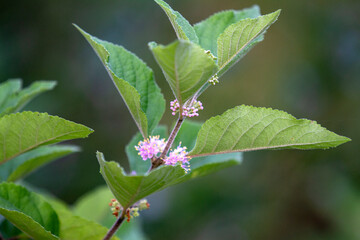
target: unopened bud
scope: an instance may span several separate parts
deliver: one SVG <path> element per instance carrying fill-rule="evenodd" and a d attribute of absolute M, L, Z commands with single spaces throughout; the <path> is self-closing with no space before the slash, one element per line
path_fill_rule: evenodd
<path fill-rule="evenodd" d="M 210 50 L 205 50 L 205 53 L 210 56 L 213 60 L 217 60 L 217 57 L 216 57 L 212 54 Z"/>
<path fill-rule="evenodd" d="M 217 85 L 215 84 L 219 83 L 217 74 L 216 74 L 210 78 L 211 79 L 207 81 L 213 85 Z"/>
<path fill-rule="evenodd" d="M 139 201 L 139 205 L 138 206 L 140 211 L 147 209 L 151 206 L 150 205 L 146 199 L 143 199 Z"/>
<path fill-rule="evenodd" d="M 194 99 L 186 102 L 182 107 L 182 116 L 189 117 L 199 116 L 198 112 L 199 110 L 203 110 L 203 106 L 201 102 Z M 175 100 L 170 103 L 170 109 L 173 111 L 172 114 L 173 115 L 180 111 L 180 106 L 176 98 Z"/>
<path fill-rule="evenodd" d="M 110 208 L 111 207 L 112 216 L 113 215 L 116 217 L 118 217 L 119 214 L 122 209 L 121 205 L 120 204 L 116 199 L 112 199 L 110 203 L 109 204 Z"/>

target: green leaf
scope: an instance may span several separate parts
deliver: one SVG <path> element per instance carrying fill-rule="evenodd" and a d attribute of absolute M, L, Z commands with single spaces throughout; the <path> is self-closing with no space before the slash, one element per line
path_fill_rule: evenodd
<path fill-rule="evenodd" d="M 325 129 L 315 122 L 304 119 L 297 119 L 287 113 L 277 110 L 242 105 L 229 110 L 223 114 L 212 118 L 206 121 L 199 131 L 195 147 L 190 153 L 193 157 L 235 152 L 241 152 L 268 149 L 326 149 L 331 147 L 335 147 L 350 140 L 350 139 L 336 134 Z"/>
<path fill-rule="evenodd" d="M 45 240 L 60 239 L 57 236 L 59 232 L 59 220 L 57 214 L 50 205 L 37 195 L 28 191 L 23 187 L 10 183 L 5 182 L 0 184 L 0 214 L 2 215 L 11 222 L 18 228 L 34 239 Z"/>
<path fill-rule="evenodd" d="M 87 137 L 93 130 L 84 126 L 55 116 L 51 116 L 46 113 L 28 112 L 23 112 L 21 113 L 11 114 L 0 118 L 0 164 L 4 163 L 9 160 L 23 153 L 42 145 L 46 145 L 72 139 Z"/>
<path fill-rule="evenodd" d="M 97 156 L 100 166 L 101 173 L 108 186 L 116 198 L 124 208 L 127 208 L 139 200 L 151 194 L 164 189 L 172 185 L 175 180 L 185 175 L 185 172 L 180 165 L 176 166 L 162 166 L 154 170 L 147 174 L 140 176 L 135 176 L 127 175 L 117 162 L 106 162 L 102 153 L 97 152 Z"/>
<path fill-rule="evenodd" d="M 255 18 L 261 16 L 259 6 L 255 5 L 253 7 L 240 10 L 230 10 L 219 12 L 200 22 L 195 25 L 194 28 L 199 39 L 199 45 L 206 50 L 210 50 L 213 55 L 217 57 L 217 40 L 220 34 L 222 34 L 228 26 L 246 18 Z"/>
<path fill-rule="evenodd" d="M 112 226 L 116 219 L 111 213 L 109 205 L 110 200 L 115 197 L 113 195 L 107 186 L 101 186 L 90 192 L 85 195 L 78 200 L 73 209 L 74 214 L 98 223 L 108 228 Z M 143 233 L 139 224 L 139 218 L 133 218 L 130 222 L 124 221 L 120 228 L 115 234 L 121 239 L 132 240 L 130 239 L 139 240 L 146 239 Z M 91 211 L 88 210 L 91 209 Z"/>
<path fill-rule="evenodd" d="M 178 39 L 187 40 L 196 43 L 199 41 L 194 29 L 191 25 L 179 12 L 175 11 L 165 2 L 161 0 L 155 0 L 155 1 L 164 11 L 168 17 L 175 31 L 178 38 Z"/>
<path fill-rule="evenodd" d="M 188 151 L 190 151 L 195 145 L 197 135 L 202 125 L 202 123 L 186 119 L 185 119 L 180 128 L 172 146 L 174 148 L 175 148 L 181 143 L 182 146 L 186 146 Z"/>
<path fill-rule="evenodd" d="M 176 98 L 181 106 L 198 91 L 217 70 L 216 64 L 212 57 L 205 53 L 205 51 L 197 45 L 187 41 L 179 40 L 167 46 L 158 45 L 157 47 L 155 43 L 151 43 L 150 47 L 168 82 Z"/>
<path fill-rule="evenodd" d="M 165 110 L 165 101 L 161 92 L 154 79 L 153 71 L 140 59 L 134 54 L 128 51 L 121 46 L 108 42 L 99 39 L 90 35 L 77 26 L 75 25 L 77 28 L 87 40 L 98 55 L 104 65 L 127 106 L 138 127 L 145 139 L 157 125 L 161 118 Z"/>
<path fill-rule="evenodd" d="M 100 225 L 93 221 L 82 218 L 84 217 L 74 215 L 70 210 L 67 205 L 63 202 L 42 189 L 39 189 L 26 183 L 22 183 L 28 188 L 42 196 L 52 207 L 57 214 L 60 222 L 59 237 L 62 240 L 80 240 L 84 239 L 89 240 L 102 240 L 106 234 L 108 230 L 106 227 Z M 100 207 L 99 204 L 96 208 L 92 209 L 87 209 L 90 214 L 95 211 Z M 119 239 L 113 236 L 112 240 L 117 240 Z M 107 206 L 109 208 L 108 203 Z"/>
<path fill-rule="evenodd" d="M 141 134 L 137 133 L 132 139 L 126 147 L 125 149 L 129 162 L 131 172 L 134 171 L 139 175 L 146 173 L 150 168 L 151 166 L 151 161 L 149 160 L 145 161 L 138 155 L 138 151 L 134 147 L 138 145 L 139 141 L 143 141 L 144 140 Z M 161 139 L 162 138 L 167 138 L 168 136 L 167 131 L 167 127 L 165 126 L 158 126 L 153 133 L 153 137 L 159 135 Z"/>
<path fill-rule="evenodd" d="M 276 11 L 276 12 L 266 15 L 261 16 L 254 19 L 245 19 L 231 25 L 218 37 L 217 44 L 217 49 L 218 63 L 219 69 L 218 76 L 221 76 L 228 69 L 245 55 L 254 45 L 262 40 L 263 34 L 277 19 L 280 13 L 280 10 Z"/>
<path fill-rule="evenodd" d="M 55 201 L 50 202 L 58 215 L 60 220 L 60 232 L 59 236 L 61 240 L 72 240 L 76 239 L 97 240 L 102 240 L 107 233 L 108 229 L 93 221 L 75 215 L 63 205 Z M 110 239 L 114 240 L 118 240 L 120 239 L 114 236 Z M 93 209 L 87 209 L 91 213 Z"/>
<path fill-rule="evenodd" d="M 0 109 L 3 109 L 3 107 L 8 98 L 17 92 L 21 90 L 22 83 L 21 79 L 10 79 L 0 84 Z"/>
<path fill-rule="evenodd" d="M 75 146 L 67 145 L 55 145 L 51 146 L 43 146 L 32 150 L 14 158 L 14 159 L 5 163 L 0 166 L 0 176 L 1 180 L 6 181 L 15 181 L 27 175 L 36 169 L 58 158 L 63 157 L 72 153 L 79 152 L 80 148 Z"/>
<path fill-rule="evenodd" d="M 13 113 L 21 109 L 25 105 L 32 99 L 40 94 L 40 93 L 51 90 L 56 86 L 56 81 L 39 81 L 35 82 L 30 86 L 20 91 L 20 89 L 18 88 L 20 80 L 10 80 L 5 86 L 12 88 L 15 84 L 17 91 L 8 91 L 8 93 L 12 93 L 10 95 L 6 94 L 8 96 L 2 102 L 0 98 L 0 117 L 6 114 Z M 2 90 L 0 90 L 1 95 Z M 21 87 L 21 81 L 20 84 Z"/>
<path fill-rule="evenodd" d="M 242 153 L 229 153 L 215 156 L 196 157 L 190 160 L 191 171 L 187 174 L 176 181 L 176 183 L 184 182 L 193 178 L 207 175 L 211 173 L 215 172 L 228 167 L 240 164 L 242 160 Z M 195 145 L 196 137 L 202 125 L 201 123 L 187 120 L 185 120 L 181 127 L 175 140 L 173 146 L 175 147 L 181 143 L 182 146 L 186 146 L 190 151 Z"/>
<path fill-rule="evenodd" d="M 82 196 L 76 203 L 73 208 L 72 212 L 76 215 L 98 223 L 104 225 L 102 226 L 111 227 L 114 222 L 115 218 L 112 214 L 109 205 L 110 202 L 114 197 L 110 190 L 109 190 L 107 186 L 101 186 Z M 91 211 L 88 210 L 91 209 Z"/>

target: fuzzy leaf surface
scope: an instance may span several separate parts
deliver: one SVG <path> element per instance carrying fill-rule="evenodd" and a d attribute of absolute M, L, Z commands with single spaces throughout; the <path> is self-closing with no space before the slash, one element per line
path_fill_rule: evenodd
<path fill-rule="evenodd" d="M 206 121 L 199 131 L 195 147 L 190 153 L 193 157 L 235 152 L 241 152 L 268 149 L 326 149 L 331 147 L 335 147 L 350 140 L 349 138 L 338 135 L 322 127 L 314 121 L 303 119 L 297 119 L 289 114 L 282 111 L 265 108 L 260 108 L 242 105 L 229 110 L 219 116 L 213 117 Z"/>
<path fill-rule="evenodd" d="M 0 179 L 3 181 L 11 181 L 13 182 L 19 179 L 24 177 L 33 171 L 42 166 L 58 158 L 63 157 L 72 153 L 79 152 L 80 148 L 75 146 L 67 145 L 54 145 L 50 146 L 42 146 L 20 155 L 5 163 L 0 166 Z"/>
<path fill-rule="evenodd" d="M 126 104 L 142 135 L 146 138 L 158 124 L 165 110 L 165 101 L 161 92 L 154 79 L 153 71 L 138 57 L 121 46 L 105 41 L 104 41 L 92 36 L 76 26 L 77 28 L 91 45 L 99 57 L 109 74 L 118 91 Z"/>
<path fill-rule="evenodd" d="M 161 45 L 157 45 L 154 43 L 150 43 L 150 48 L 152 51 L 165 76 L 165 77 L 181 106 L 198 91 L 217 70 L 217 66 L 214 60 L 199 46 L 187 41 L 179 40 L 166 46 Z"/>
<path fill-rule="evenodd" d="M 187 40 L 192 41 L 190 42 L 198 43 L 198 38 L 194 29 L 191 25 L 178 11 L 174 11 L 167 3 L 161 0 L 155 0 L 155 1 L 164 11 L 168 17 L 173 27 L 178 38 L 178 39 Z"/>
<path fill-rule="evenodd" d="M 244 56 L 254 45 L 262 40 L 263 34 L 277 19 L 280 13 L 280 9 L 278 11 L 252 19 L 244 19 L 237 22 L 233 24 L 226 28 L 224 32 L 218 37 L 217 44 L 217 51 L 219 71 L 218 76 L 221 76 L 227 70 Z"/>
<path fill-rule="evenodd" d="M 56 81 L 39 81 L 35 82 L 28 87 L 20 91 L 21 85 L 21 80 L 10 80 L 0 85 L 0 95 L 6 92 L 4 95 L 6 96 L 5 99 L 0 99 L 0 117 L 6 114 L 17 112 L 19 110 L 31 100 L 38 95 L 43 92 L 51 90 L 56 86 Z"/>
<path fill-rule="evenodd" d="M 139 141 L 143 141 L 144 140 L 141 134 L 137 133 L 132 139 L 126 147 L 125 150 L 129 161 L 130 169 L 131 171 L 135 171 L 138 175 L 144 174 L 150 169 L 151 165 L 151 161 L 149 160 L 144 161 L 138 154 L 138 151 L 134 147 L 138 145 Z M 160 136 L 160 139 L 169 137 L 167 136 L 167 127 L 165 126 L 158 126 L 153 132 L 152 136 Z"/>
<path fill-rule="evenodd" d="M 177 180 L 177 183 L 184 182 L 193 178 L 207 175 L 214 172 L 221 170 L 225 168 L 240 164 L 242 160 L 242 153 L 229 153 L 213 156 L 197 157 L 190 159 L 190 166 L 191 170 L 189 173 Z M 203 123 L 187 120 L 185 120 L 181 127 L 175 140 L 173 146 L 175 149 L 181 142 L 181 146 L 186 146 L 189 152 L 195 146 L 196 140 L 197 135 Z"/>
<path fill-rule="evenodd" d="M 151 194 L 164 189 L 172 185 L 175 180 L 185 175 L 185 171 L 179 166 L 163 166 L 156 169 L 145 175 L 135 176 L 127 175 L 117 162 L 109 162 L 105 161 L 103 154 L 97 151 L 97 156 L 100 166 L 100 171 L 108 186 L 116 198 L 124 208 L 127 208 L 139 200 Z"/>
<path fill-rule="evenodd" d="M 206 50 L 210 50 L 214 56 L 217 56 L 217 40 L 220 35 L 224 32 L 227 27 L 241 20 L 248 18 L 255 18 L 260 16 L 260 8 L 256 5 L 252 6 L 252 7 L 241 10 L 230 10 L 224 11 L 217 13 L 202 21 L 196 24 L 195 24 L 194 28 L 199 39 L 199 45 Z"/>
<path fill-rule="evenodd" d="M 59 220 L 57 215 L 51 205 L 46 202 L 39 196 L 34 193 L 29 192 L 28 190 L 21 186 L 16 185 L 12 183 L 7 183 L 5 182 L 0 184 L 0 214 L 2 215 L 11 222 L 18 228 L 32 238 L 40 240 L 52 240 L 58 239 L 59 229 Z"/>
<path fill-rule="evenodd" d="M 20 112 L 22 113 L 11 114 L 0 118 L 0 164 L 1 164 L 19 155 L 42 145 L 46 145 L 72 139 L 88 137 L 87 136 L 94 131 L 87 127 L 61 118 L 56 116 L 51 116 L 46 113 L 28 112 Z"/>

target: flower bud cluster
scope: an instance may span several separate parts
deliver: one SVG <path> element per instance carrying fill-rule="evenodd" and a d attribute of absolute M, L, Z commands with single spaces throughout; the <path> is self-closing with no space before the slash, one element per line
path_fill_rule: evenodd
<path fill-rule="evenodd" d="M 217 85 L 215 84 L 219 83 L 218 77 L 216 73 L 215 75 L 211 77 L 211 78 L 207 81 L 213 85 Z"/>
<path fill-rule="evenodd" d="M 199 110 L 203 110 L 203 106 L 201 102 L 196 100 L 192 100 L 185 104 L 182 108 L 182 116 L 190 117 L 199 116 L 198 112 Z M 172 111 L 172 115 L 175 115 L 178 111 L 179 113 L 180 105 L 177 100 L 176 98 L 175 100 L 170 102 L 170 108 L 173 112 Z"/>
<path fill-rule="evenodd" d="M 138 202 L 138 207 L 140 211 L 145 210 L 150 208 L 150 205 L 146 199 L 143 199 Z"/>
<path fill-rule="evenodd" d="M 139 155 L 141 155 L 142 159 L 145 160 L 153 158 L 154 156 L 157 157 L 157 154 L 163 150 L 166 144 L 165 143 L 164 139 L 160 140 L 159 141 L 159 136 L 155 136 L 157 137 L 150 137 L 149 139 L 142 141 L 139 142 L 138 146 L 135 146 L 135 150 L 139 151 Z M 188 152 L 186 151 L 187 147 L 181 147 L 181 142 L 178 147 L 174 150 L 169 153 L 169 156 L 167 156 L 163 159 L 165 165 L 170 165 L 174 166 L 178 164 L 180 164 L 183 169 L 187 172 L 190 170 L 190 166 L 189 162 L 190 158 L 187 156 Z"/>
<path fill-rule="evenodd" d="M 135 148 L 135 149 L 140 152 L 138 153 L 142 158 L 144 161 L 150 158 L 150 159 L 157 156 L 157 154 L 161 152 L 165 148 L 166 142 L 165 144 L 165 139 L 160 139 L 159 140 L 160 136 L 151 136 L 149 138 L 139 142 L 137 147 L 136 145 Z"/>
<path fill-rule="evenodd" d="M 127 209 L 125 215 L 127 219 L 127 222 L 129 222 L 131 218 L 132 218 L 136 217 L 140 215 L 139 212 L 140 211 L 144 210 L 149 209 L 150 205 L 146 199 L 142 199 L 131 207 Z M 112 215 L 113 215 L 116 217 L 118 217 L 120 212 L 124 209 L 122 207 L 120 204 L 116 199 L 112 199 L 110 203 L 109 202 L 109 206 L 111 206 Z"/>
<path fill-rule="evenodd" d="M 171 101 L 170 104 L 170 108 L 173 112 L 172 111 L 172 115 L 174 115 L 178 112 L 180 108 L 180 104 L 178 102 L 176 98 L 175 100 Z"/>
<path fill-rule="evenodd" d="M 126 215 L 127 221 L 128 222 L 130 222 L 131 218 L 132 218 L 140 216 L 139 212 L 139 208 L 137 207 L 131 207 L 127 209 L 126 212 L 125 217 Z"/>
<path fill-rule="evenodd" d="M 118 217 L 119 213 L 122 209 L 121 205 L 120 204 L 116 199 L 112 199 L 110 203 L 109 204 L 110 208 L 111 206 L 112 215 L 115 215 L 113 216 Z"/>
<path fill-rule="evenodd" d="M 205 50 L 205 53 L 210 56 L 213 60 L 217 60 L 217 57 L 216 57 L 212 54 L 210 50 Z"/>

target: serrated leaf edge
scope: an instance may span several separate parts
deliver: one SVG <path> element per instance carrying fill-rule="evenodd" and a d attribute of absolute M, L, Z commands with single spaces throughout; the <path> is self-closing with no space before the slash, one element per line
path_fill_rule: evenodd
<path fill-rule="evenodd" d="M 116 76 L 119 80 L 122 80 L 124 84 L 126 84 L 135 91 L 136 95 L 135 94 L 134 98 L 139 104 L 140 108 L 136 109 L 137 113 L 141 120 L 140 114 L 141 116 L 142 114 L 145 120 L 146 124 L 147 125 L 143 127 L 147 130 L 144 132 L 129 107 L 123 96 L 118 88 L 119 87 L 116 87 L 117 90 L 125 103 L 125 104 L 134 120 L 134 121 L 142 135 L 143 135 L 144 139 L 147 138 L 147 137 L 149 133 L 147 132 L 148 128 L 148 122 L 147 117 L 143 110 L 141 108 L 140 94 L 139 93 L 131 84 L 122 78 L 121 78 L 113 72 L 109 65 L 109 60 L 110 54 L 109 52 L 102 44 L 98 43 L 94 37 L 75 24 L 73 24 L 85 38 L 93 49 L 96 54 L 102 62 L 109 75 L 115 86 L 117 86 L 115 81 L 112 75 Z M 97 50 L 93 47 L 91 42 L 89 41 L 87 37 L 88 37 L 96 44 L 102 48 L 105 53 L 106 51 L 106 56 L 105 63 L 102 59 Z M 136 55 L 121 46 L 113 43 L 110 43 L 121 47 L 124 49 L 124 50 L 134 55 Z M 150 69 L 147 65 L 142 59 L 138 58 L 138 59 L 146 65 L 146 67 Z M 101 40 L 105 42 L 107 41 Z"/>
<path fill-rule="evenodd" d="M 27 113 L 42 115 L 46 116 L 51 117 L 69 122 L 73 124 L 80 125 L 88 129 L 86 130 L 81 130 L 69 132 L 68 133 L 56 136 L 57 137 L 50 138 L 45 141 L 37 143 L 36 145 L 25 149 L 17 154 L 14 155 L 8 158 L 5 158 L 2 162 L 1 160 L 0 165 L 24 153 L 30 150 L 34 149 L 39 146 L 47 142 L 49 142 L 60 137 L 66 136 L 66 135 L 74 133 L 85 132 L 89 132 L 86 136 L 78 138 L 85 138 L 95 130 L 81 124 L 76 123 L 72 121 L 56 116 L 52 115 L 50 115 L 47 113 L 42 113 L 29 111 L 25 111 L 23 112 L 15 113 L 6 115 L 0 118 L 0 121 L 4 119 L 10 118 L 10 117 L 23 114 L 29 114 Z"/>
<path fill-rule="evenodd" d="M 275 15 L 271 22 L 268 24 L 252 38 L 242 47 L 230 58 L 226 61 L 220 67 L 219 65 L 218 75 L 222 70 L 226 65 L 227 65 L 233 60 L 234 60 L 237 55 L 243 50 L 255 39 L 268 29 L 270 26 L 272 24 L 277 20 L 281 12 L 281 9 L 269 14 L 259 16 L 258 18 L 246 18 L 239 21 L 227 27 L 222 34 L 220 34 L 217 41 L 219 45 L 219 40 L 223 35 L 226 31 L 228 29 L 233 26 L 238 24 L 241 22 L 247 21 L 251 19 L 251 20 L 255 20 L 259 18 L 268 16 L 273 14 Z"/>
<path fill-rule="evenodd" d="M 194 147 L 189 153 L 189 157 L 193 158 L 200 157 L 215 155 L 230 153 L 241 152 L 245 152 L 259 150 L 268 150 L 281 148 L 285 147 L 296 146 L 303 146 L 312 145 L 320 143 L 324 143 L 339 142 L 339 145 L 345 143 L 349 141 L 351 141 L 351 139 L 337 134 L 338 136 L 343 138 L 343 140 L 323 141 L 319 142 L 315 142 L 307 144 L 302 143 L 300 144 L 291 144 L 279 145 L 271 147 L 266 147 L 250 148 L 239 150 L 222 151 L 218 152 L 199 154 L 194 154 L 194 150 L 196 150 L 197 145 L 197 141 Z M 286 115 L 294 120 L 306 120 L 312 122 L 325 130 L 330 131 L 323 127 L 315 121 L 310 120 L 306 119 L 298 119 L 286 112 L 281 110 L 271 108 L 261 107 L 257 107 L 246 105 L 241 105 L 234 108 L 230 109 L 229 109 L 222 114 L 217 116 L 212 117 L 205 122 L 199 131 L 198 136 L 198 138 L 201 131 L 206 123 L 207 122 L 215 121 L 220 118 L 237 108 L 246 107 L 255 108 L 253 109 L 271 110 L 275 112 L 276 113 L 286 114 Z M 201 152 L 202 150 L 205 146 L 202 146 L 202 149 L 197 151 L 197 152 Z M 328 147 L 327 149 L 328 149 L 332 147 Z"/>
<path fill-rule="evenodd" d="M 146 174 L 132 176 L 127 174 L 126 173 L 119 163 L 112 161 L 106 161 L 102 152 L 97 151 L 96 154 L 98 160 L 100 165 L 101 170 L 101 174 L 103 174 L 103 170 L 106 164 L 110 164 L 116 166 L 119 170 L 120 168 L 121 173 L 124 177 L 133 178 L 137 178 L 141 177 L 141 180 L 138 186 L 137 185 L 136 193 L 131 196 L 131 199 L 124 208 L 126 209 L 130 207 L 133 203 L 133 199 L 138 195 L 141 186 L 146 177 L 150 176 L 148 175 L 156 174 L 156 171 L 158 171 L 163 168 L 172 168 L 179 167 L 183 170 L 183 175 L 181 176 L 185 176 L 186 174 L 185 170 L 181 168 L 179 165 L 175 166 L 171 166 L 163 165 L 159 167 L 153 171 L 145 173 Z M 171 186 L 171 182 L 168 186 L 164 187 L 164 186 L 158 189 L 154 192 L 153 193 L 160 191 L 167 187 Z M 110 185 L 105 177 L 103 177 L 110 189 L 111 191 L 111 189 Z M 113 192 L 114 196 L 116 195 Z M 173 182 L 176 180 L 172 181 Z"/>

